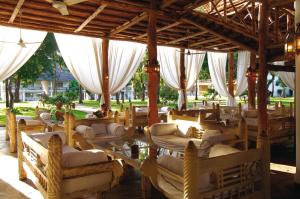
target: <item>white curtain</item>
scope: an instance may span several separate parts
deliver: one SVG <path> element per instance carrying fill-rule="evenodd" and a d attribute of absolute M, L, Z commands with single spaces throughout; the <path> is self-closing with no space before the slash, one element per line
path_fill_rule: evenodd
<path fill-rule="evenodd" d="M 227 89 L 226 80 L 226 67 L 227 57 L 227 53 L 212 52 L 208 52 L 208 62 L 210 74 L 213 86 L 219 94 L 223 96 L 228 97 L 228 101 L 227 102 L 228 106 L 235 106 L 235 104 L 234 97 L 231 96 Z"/>
<path fill-rule="evenodd" d="M 160 46 L 158 48 L 158 59 L 160 66 L 160 72 L 161 76 L 167 85 L 172 88 L 178 90 L 179 94 L 178 103 L 178 108 L 181 109 L 184 100 L 184 96 L 182 91 L 180 87 L 180 50 L 176 48 Z M 186 89 L 189 90 L 192 88 L 201 70 L 202 65 L 205 57 L 205 52 L 191 50 L 192 55 L 185 55 L 185 66 L 186 72 L 187 85 Z M 198 54 L 192 54 L 194 53 L 200 53 Z"/>
<path fill-rule="evenodd" d="M 278 72 L 278 74 L 280 78 L 286 86 L 287 86 L 294 91 L 295 89 L 295 73 L 293 72 Z"/>
<path fill-rule="evenodd" d="M 131 42 L 121 41 L 110 40 L 109 45 L 109 60 L 108 58 L 109 65 L 109 85 L 110 95 L 118 92 L 127 85 L 127 84 L 131 79 L 136 71 L 143 58 L 145 52 L 146 46 L 145 44 L 135 43 Z"/>
<path fill-rule="evenodd" d="M 94 38 L 62 34 L 55 33 L 55 37 L 61 53 L 66 64 L 72 74 L 83 87 L 93 93 L 100 94 L 102 93 L 102 40 L 98 38 Z M 109 71 L 109 90 L 110 94 L 118 92 L 124 87 L 126 86 L 136 71 L 144 55 L 146 45 L 130 42 L 110 40 L 109 45 L 108 61 Z"/>
<path fill-rule="evenodd" d="M 76 80 L 87 90 L 93 93 L 100 94 L 102 93 L 102 40 L 98 38 L 93 38 L 81 36 L 69 35 L 65 34 L 55 33 L 55 38 L 62 56 L 68 68 Z"/>
<path fill-rule="evenodd" d="M 49 94 L 49 81 L 47 80 L 42 80 L 41 83 L 43 92 L 47 95 Z"/>
<path fill-rule="evenodd" d="M 39 47 L 43 41 L 47 33 L 48 32 L 43 32 L 39 31 L 23 29 L 22 32 L 22 38 L 25 43 L 26 47 L 22 47 L 18 44 L 20 37 L 20 29 L 16 28 L 0 26 L 0 82 L 6 79 L 12 75 L 27 62 L 30 58 L 36 51 Z"/>
<path fill-rule="evenodd" d="M 239 51 L 238 53 L 237 70 L 237 78 L 236 80 L 237 86 L 235 94 L 235 96 L 238 96 L 242 94 L 247 88 L 248 84 L 246 76 L 247 69 L 250 67 L 250 54 L 252 54 L 248 51 Z"/>

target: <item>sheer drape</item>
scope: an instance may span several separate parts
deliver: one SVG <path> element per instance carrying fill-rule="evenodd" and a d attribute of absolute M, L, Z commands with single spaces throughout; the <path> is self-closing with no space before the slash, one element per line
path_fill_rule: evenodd
<path fill-rule="evenodd" d="M 227 104 L 230 106 L 235 106 L 234 97 L 231 96 L 227 89 L 226 80 L 226 67 L 227 57 L 227 53 L 209 52 L 208 53 L 208 62 L 211 79 L 213 85 L 215 89 L 219 94 L 228 98 Z"/>
<path fill-rule="evenodd" d="M 83 87 L 93 93 L 100 94 L 102 93 L 102 40 L 97 38 L 60 34 L 56 33 L 55 36 L 57 42 L 61 53 L 66 64 L 72 74 Z M 124 87 L 126 86 L 136 71 L 144 55 L 146 45 L 130 42 L 110 40 L 109 45 L 108 61 L 109 69 L 109 90 L 110 94 L 118 92 Z"/>
<path fill-rule="evenodd" d="M 248 84 L 246 76 L 247 69 L 250 67 L 250 52 L 248 51 L 239 51 L 238 53 L 237 70 L 237 78 L 236 80 L 237 86 L 235 94 L 235 96 L 238 96 L 242 94 L 247 88 Z"/>
<path fill-rule="evenodd" d="M 0 82 L 6 79 L 12 75 L 27 62 L 30 58 L 36 51 L 39 47 L 43 41 L 47 33 L 45 32 L 30 30 L 22 29 L 22 38 L 24 42 L 25 42 L 26 47 L 22 47 L 18 44 L 20 37 L 20 29 L 16 28 L 0 26 Z M 26 44 L 28 42 L 35 42 L 31 44 Z"/>
<path fill-rule="evenodd" d="M 209 69 L 212 81 L 212 83 L 214 87 L 219 94 L 228 98 L 227 105 L 230 106 L 234 106 L 236 105 L 235 96 L 237 96 L 241 95 L 247 88 L 247 82 L 246 75 L 247 69 L 250 65 L 250 52 L 246 51 L 239 51 L 238 53 L 237 72 L 237 78 L 236 82 L 237 84 L 237 88 L 234 96 L 231 96 L 228 90 L 226 83 L 226 69 L 227 57 L 227 53 L 208 52 L 208 59 Z"/>
<path fill-rule="evenodd" d="M 109 45 L 109 60 L 108 58 L 109 66 L 109 85 L 110 95 L 118 92 L 127 85 L 127 84 L 131 79 L 136 71 L 145 53 L 146 45 L 138 43 L 119 41 L 110 40 Z"/>
<path fill-rule="evenodd" d="M 295 89 L 295 73 L 293 72 L 278 72 L 278 74 L 280 78 L 286 86 L 287 86 L 294 91 Z"/>
<path fill-rule="evenodd" d="M 175 48 L 159 46 L 158 49 L 158 59 L 160 66 L 160 72 L 161 76 L 167 85 L 172 88 L 178 90 L 179 94 L 178 101 L 178 108 L 181 109 L 184 99 L 183 93 L 180 87 L 180 50 Z M 186 89 L 189 90 L 192 88 L 198 76 L 202 66 L 205 56 L 205 52 L 197 51 L 191 51 L 191 53 L 200 53 L 198 54 L 185 55 L 185 63 L 187 84 Z"/>
<path fill-rule="evenodd" d="M 69 35 L 65 34 L 55 33 L 55 38 L 62 56 L 68 68 L 76 80 L 87 90 L 93 93 L 100 94 L 102 93 L 102 40 L 98 38 L 92 38 L 81 36 Z"/>

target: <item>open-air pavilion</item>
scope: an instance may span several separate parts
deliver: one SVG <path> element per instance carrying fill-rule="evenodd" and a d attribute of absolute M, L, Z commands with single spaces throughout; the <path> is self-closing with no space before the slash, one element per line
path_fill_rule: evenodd
<path fill-rule="evenodd" d="M 244 149 L 240 154 L 217 157 L 204 161 L 196 156 L 195 147 L 191 142 L 186 146 L 181 178 L 159 168 L 157 172 L 163 172 L 171 178 L 183 183 L 183 194 L 175 197 L 167 191 L 161 191 L 169 198 L 197 198 L 201 196 L 198 191 L 200 181 L 194 171 L 200 176 L 202 169 L 209 173 L 219 169 L 224 173 L 218 175 L 222 176 L 216 189 L 208 191 L 211 198 L 247 198 L 270 198 L 270 126 L 267 105 L 267 75 L 269 71 L 279 71 L 295 92 L 294 118 L 286 121 L 296 125 L 294 131 L 296 155 L 296 166 L 295 183 L 297 187 L 300 183 L 300 106 L 298 106 L 300 95 L 297 91 L 300 79 L 297 65 L 299 65 L 300 37 L 300 0 L 146 0 L 141 1 L 129 0 L 65 0 L 61 1 L 47 0 L 0 0 L 0 35 L 7 31 L 5 27 L 22 28 L 23 40 L 6 52 L 5 57 L 1 59 L 1 52 L 8 48 L 6 43 L 0 43 L 0 76 L 1 81 L 6 79 L 22 66 L 38 48 L 47 32 L 53 32 L 64 61 L 76 80 L 88 90 L 102 94 L 105 104 L 110 105 L 110 95 L 122 89 L 131 78 L 147 48 L 148 56 L 148 63 L 145 71 L 148 75 L 148 110 L 146 118 L 149 127 L 161 121 L 157 102 L 157 90 L 160 76 L 173 88 L 179 91 L 179 112 L 187 108 L 187 99 L 186 92 L 196 80 L 193 76 L 198 75 L 205 55 L 207 55 L 213 83 L 218 93 L 228 98 L 227 106 L 236 106 L 234 98 L 248 89 L 248 110 L 257 110 L 257 130 L 256 149 L 248 150 L 248 144 L 243 145 Z M 25 171 L 22 165 L 23 148 L 47 153 L 48 161 L 44 164 L 52 163 L 53 169 L 45 175 L 35 172 L 41 178 L 40 185 L 44 191 L 43 195 L 48 198 L 64 198 L 61 193 L 63 180 L 74 177 L 76 172 L 84 171 L 91 175 L 89 168 L 77 169 L 79 168 L 61 170 L 60 176 L 55 172 L 62 168 L 56 164 L 55 152 L 62 154 L 62 149 L 58 150 L 61 139 L 51 138 L 48 147 L 41 149 L 32 145 L 32 138 L 18 131 L 16 148 L 19 158 L 20 179 L 26 179 Z M 78 144 L 72 133 L 75 123 L 68 114 L 64 129 L 67 134 L 67 143 L 71 146 Z M 153 176 L 153 171 L 143 164 L 144 181 L 159 189 L 163 189 Z M 98 170 L 100 166 L 96 164 L 93 171 L 106 172 L 111 168 L 115 178 L 120 174 L 113 160 L 107 164 L 106 169 Z M 239 174 L 229 176 L 233 184 L 231 188 L 226 183 L 226 170 L 242 166 Z M 234 52 L 238 53 L 237 74 L 237 89 L 234 88 Z M 246 165 L 250 162 L 256 165 L 256 176 L 251 178 L 246 173 L 250 171 Z M 210 164 L 224 160 L 224 164 L 209 170 Z M 42 161 L 37 154 L 38 165 L 30 167 L 35 171 Z M 8 37 L 3 36 L 0 40 L 11 42 Z M 17 127 L 21 131 L 27 129 L 21 124 Z M 124 161 L 130 165 L 139 166 L 129 160 Z M 226 81 L 226 67 L 227 61 L 229 74 Z M 239 178 L 239 183 L 235 183 L 235 178 Z M 112 179 L 111 185 L 117 183 Z M 242 138 L 246 139 L 242 131 Z"/>

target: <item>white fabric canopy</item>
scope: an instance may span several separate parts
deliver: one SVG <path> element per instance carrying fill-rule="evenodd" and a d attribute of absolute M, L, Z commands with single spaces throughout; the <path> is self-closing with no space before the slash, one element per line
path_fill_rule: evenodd
<path fill-rule="evenodd" d="M 39 31 L 23 29 L 22 32 L 22 38 L 25 43 L 26 47 L 22 47 L 18 44 L 20 37 L 20 29 L 16 28 L 0 26 L 0 82 L 6 79 L 12 75 L 27 62 L 30 58 L 36 51 L 39 47 L 43 41 L 47 33 Z M 33 42 L 30 44 L 28 43 Z"/>
<path fill-rule="evenodd" d="M 102 47 L 102 40 L 98 38 L 92 38 L 81 36 L 69 35 L 65 34 L 55 33 L 55 38 L 62 56 L 68 68 L 76 80 L 87 90 L 93 93 L 100 94 L 102 93 Z"/>
<path fill-rule="evenodd" d="M 178 108 L 181 109 L 184 100 L 184 96 L 181 90 L 180 85 L 180 50 L 176 48 L 160 46 L 158 48 L 158 59 L 160 66 L 160 72 L 161 76 L 167 85 L 172 88 L 178 90 L 179 94 L 178 103 Z M 200 53 L 198 54 L 185 55 L 185 71 L 186 75 L 187 83 L 186 89 L 188 90 L 192 88 L 201 70 L 202 66 L 205 56 L 205 52 L 191 50 L 191 53 Z"/>
<path fill-rule="evenodd" d="M 237 86 L 235 94 L 235 96 L 238 96 L 242 94 L 247 88 L 248 84 L 246 76 L 247 69 L 250 67 L 250 54 L 252 54 L 248 51 L 239 51 L 238 53 L 237 70 L 237 76 L 236 83 L 237 81 Z"/>
<path fill-rule="evenodd" d="M 102 93 L 102 40 L 98 38 L 93 38 L 55 33 L 55 37 L 61 53 L 66 64 L 72 74 L 83 87 L 93 93 L 100 94 Z M 109 90 L 110 94 L 118 92 L 128 83 L 136 71 L 143 57 L 146 46 L 142 44 L 130 42 L 110 40 L 109 45 L 108 61 L 109 69 Z"/>
<path fill-rule="evenodd" d="M 228 106 L 235 106 L 234 97 L 231 96 L 227 89 L 226 80 L 226 67 L 227 57 L 227 53 L 209 52 L 208 53 L 208 64 L 212 83 L 214 87 L 219 94 L 223 96 L 228 97 L 228 101 L 227 102 Z"/>
<path fill-rule="evenodd" d="M 143 58 L 146 49 L 146 45 L 138 43 L 119 41 L 110 40 L 109 45 L 109 60 L 108 58 L 109 65 L 109 85 L 110 95 L 118 92 L 127 85 L 127 83 L 131 80 Z"/>
<path fill-rule="evenodd" d="M 294 91 L 295 89 L 295 73 L 293 72 L 278 72 L 280 78 L 286 86 L 287 86 Z"/>

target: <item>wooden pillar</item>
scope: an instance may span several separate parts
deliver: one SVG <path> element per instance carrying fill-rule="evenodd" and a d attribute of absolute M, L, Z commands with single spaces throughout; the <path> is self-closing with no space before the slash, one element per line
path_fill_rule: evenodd
<path fill-rule="evenodd" d="M 185 64 L 185 49 L 180 49 L 180 85 L 181 91 L 183 95 L 183 102 L 182 107 L 178 107 L 179 110 L 186 110 L 187 106 L 187 102 L 186 89 L 186 81 Z"/>
<path fill-rule="evenodd" d="M 148 32 L 147 30 L 148 40 L 148 54 L 149 58 L 148 69 L 148 88 L 149 106 L 148 125 L 150 126 L 155 123 L 159 122 L 158 115 L 157 98 L 158 78 L 158 70 L 157 51 L 156 25 L 157 17 L 155 13 L 156 12 L 153 12 L 149 11 Z M 151 0 L 150 2 L 151 4 L 151 8 L 156 10 L 157 6 L 157 0 Z"/>
<path fill-rule="evenodd" d="M 102 42 L 102 55 L 103 59 L 102 66 L 102 96 L 107 107 L 110 107 L 110 102 L 109 85 L 109 77 L 108 60 L 108 56 L 109 40 L 106 38 L 104 38 Z"/>
<path fill-rule="evenodd" d="M 258 130 L 257 147 L 262 150 L 262 164 L 263 172 L 262 170 L 263 188 L 263 198 L 270 199 L 270 148 L 267 129 L 268 129 L 268 125 L 267 106 L 267 72 L 268 74 L 266 56 L 267 51 L 266 46 L 267 48 L 268 32 L 268 20 L 269 0 L 263 0 L 260 6 L 259 27 L 259 64 L 258 87 L 258 95 L 257 93 L 258 101 Z"/>
<path fill-rule="evenodd" d="M 228 91 L 231 96 L 234 97 L 234 54 L 233 52 L 229 52 L 228 55 L 228 64 L 229 72 L 228 77 L 229 75 L 228 82 Z"/>
<path fill-rule="evenodd" d="M 257 76 L 255 72 L 254 72 L 256 69 L 256 55 L 253 53 L 251 53 L 250 62 L 250 67 L 248 71 L 248 78 L 247 76 L 248 82 L 248 109 L 255 109 L 256 105 L 256 100 L 255 102 L 256 96 L 255 88 L 256 86 L 256 80 Z"/>
<path fill-rule="evenodd" d="M 296 132 L 296 166 L 295 183 L 299 185 L 300 183 L 300 91 L 299 87 L 300 83 L 300 55 L 296 55 L 296 59 L 295 57 L 296 62 L 296 66 L 295 68 L 296 72 L 295 73 L 296 75 L 295 80 L 296 78 L 295 87 L 295 112 Z M 299 23 L 300 21 L 300 0 L 296 0 L 295 3 L 295 24 Z"/>

